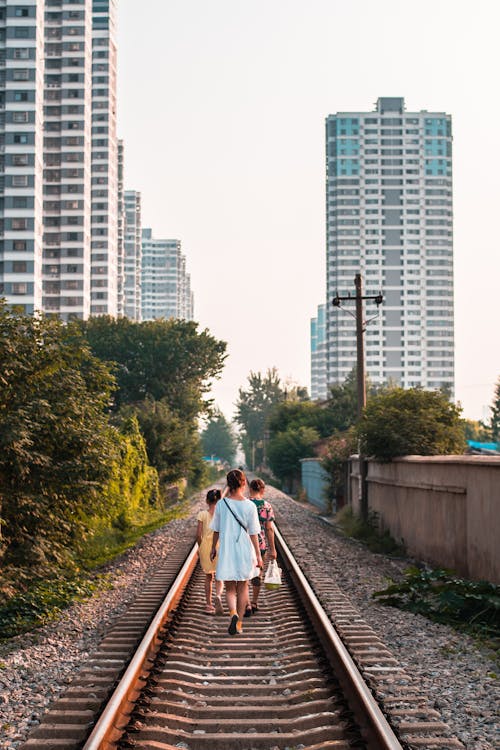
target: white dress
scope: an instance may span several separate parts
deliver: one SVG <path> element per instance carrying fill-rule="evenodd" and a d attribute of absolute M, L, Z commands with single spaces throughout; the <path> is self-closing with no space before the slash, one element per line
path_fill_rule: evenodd
<path fill-rule="evenodd" d="M 255 552 L 249 535 L 258 534 L 261 529 L 255 504 L 248 499 L 236 500 L 226 497 L 217 503 L 211 525 L 211 530 L 219 532 L 219 548 L 216 572 L 216 579 L 224 581 L 239 581 L 248 580 L 251 576 L 254 568 Z M 229 509 L 229 507 L 247 529 L 242 528 Z"/>

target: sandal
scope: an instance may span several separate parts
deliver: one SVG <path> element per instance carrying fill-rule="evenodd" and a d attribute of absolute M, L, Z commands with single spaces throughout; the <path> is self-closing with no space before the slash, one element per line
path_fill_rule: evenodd
<path fill-rule="evenodd" d="M 219 616 L 224 614 L 222 602 L 221 597 L 217 596 L 215 598 L 215 614 Z"/>
<path fill-rule="evenodd" d="M 252 614 L 255 614 L 260 609 L 257 604 L 253 603 L 252 602 L 251 607 Z"/>
<path fill-rule="evenodd" d="M 215 607 L 214 607 L 211 605 L 207 605 L 205 609 L 205 614 L 214 615 L 215 615 L 216 611 Z"/>
<path fill-rule="evenodd" d="M 251 605 L 247 605 L 245 609 L 244 616 L 246 618 L 251 617 L 253 613 L 253 608 Z"/>
<path fill-rule="evenodd" d="M 230 623 L 228 629 L 228 633 L 231 635 L 235 635 L 238 631 L 237 625 L 238 623 L 238 616 L 239 615 L 236 614 L 232 615 Z"/>

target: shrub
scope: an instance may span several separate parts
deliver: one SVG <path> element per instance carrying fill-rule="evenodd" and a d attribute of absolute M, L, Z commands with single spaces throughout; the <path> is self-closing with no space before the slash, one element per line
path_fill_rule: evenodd
<path fill-rule="evenodd" d="M 461 409 L 450 402 L 442 391 L 427 391 L 417 388 L 407 389 L 392 387 L 373 396 L 368 402 L 358 428 L 361 445 L 364 454 L 383 461 L 389 461 L 393 458 L 408 455 L 435 455 L 462 454 L 465 449 L 464 423 L 460 418 Z"/>

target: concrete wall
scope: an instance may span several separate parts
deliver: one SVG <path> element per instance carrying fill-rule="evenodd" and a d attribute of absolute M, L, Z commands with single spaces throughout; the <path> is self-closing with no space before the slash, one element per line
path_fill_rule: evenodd
<path fill-rule="evenodd" d="M 313 458 L 301 459 L 301 482 L 302 486 L 306 492 L 308 501 L 327 513 L 332 512 L 336 512 L 334 507 L 331 509 L 331 502 L 326 496 L 326 489 L 328 481 L 328 475 L 321 465 L 320 460 Z"/>
<path fill-rule="evenodd" d="M 436 456 L 430 457 L 410 456 L 387 463 L 368 462 L 368 500 L 370 510 L 378 513 L 382 527 L 387 528 L 395 539 L 403 542 L 410 555 L 436 566 L 451 568 L 467 578 L 500 583 L 500 457 L 478 456 Z M 359 478 L 357 472 L 357 462 L 354 457 L 351 461 L 350 487 L 353 510 L 359 514 Z"/>

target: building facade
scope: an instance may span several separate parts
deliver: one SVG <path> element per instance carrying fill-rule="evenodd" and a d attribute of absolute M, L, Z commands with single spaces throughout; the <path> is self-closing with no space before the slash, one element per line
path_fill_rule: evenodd
<path fill-rule="evenodd" d="M 131 320 L 139 322 L 142 317 L 141 309 L 142 301 L 142 230 L 141 207 L 141 193 L 133 190 L 125 190 L 124 195 L 125 223 L 124 228 L 124 264 L 123 275 L 124 279 L 123 296 L 123 314 Z"/>
<path fill-rule="evenodd" d="M 0 269 L 0 295 L 29 314 L 42 307 L 43 229 L 43 123 L 45 54 L 44 49 L 44 2 L 29 0 L 22 5 L 4 0 L 0 4 L 0 141 Z"/>
<path fill-rule="evenodd" d="M 181 318 L 187 320 L 193 320 L 193 297 L 190 285 L 190 278 L 186 271 L 186 260 L 181 251 L 181 244 L 180 240 L 158 239 L 153 238 L 151 229 L 145 227 L 142 231 L 142 285 L 141 289 L 142 309 L 142 320 L 152 320 L 162 318 Z"/>
<path fill-rule="evenodd" d="M 65 320 L 73 317 L 88 318 L 90 310 L 91 165 L 91 124 L 92 6 L 90 0 L 77 0 L 73 3 L 54 0 L 47 0 L 45 4 L 45 87 L 44 110 L 44 202 L 43 267 L 42 278 L 43 288 L 42 309 Z"/>
<path fill-rule="evenodd" d="M 382 291 L 384 299 L 378 314 L 367 327 L 365 339 L 367 375 L 373 383 L 396 382 L 404 387 L 443 388 L 453 394 L 454 380 L 452 178 L 452 145 L 451 116 L 443 112 L 406 112 L 403 98 L 378 98 L 375 112 L 342 112 L 326 117 L 327 299 L 326 331 L 327 347 L 326 383 L 342 383 L 356 364 L 355 320 L 347 312 L 332 306 L 331 301 L 337 295 L 355 294 L 354 279 L 356 273 L 362 273 L 365 294 L 374 295 Z M 370 318 L 377 315 L 375 305 L 367 301 L 364 316 Z M 354 304 L 344 303 L 350 312 L 354 313 Z"/>
<path fill-rule="evenodd" d="M 310 325 L 311 357 L 311 400 L 323 400 L 327 398 L 326 356 L 326 304 L 320 304 L 317 309 L 317 317 L 311 318 Z"/>
<path fill-rule="evenodd" d="M 116 123 L 116 76 L 114 36 L 114 0 L 28 0 L 22 3 L 0 0 L 0 98 L 4 105 L 0 115 L 0 139 L 5 147 L 0 177 L 0 201 L 3 223 L 3 235 L 0 246 L 0 292 L 10 304 L 16 304 L 29 313 L 39 310 L 67 319 L 105 313 L 117 315 L 117 278 Z"/>
<path fill-rule="evenodd" d="M 92 98 L 91 225 L 91 315 L 109 314 L 115 317 L 118 313 L 119 281 L 118 208 L 117 201 L 118 179 L 118 143 L 116 129 L 116 87 L 117 81 L 116 58 L 116 0 L 93 0 L 92 61 Z"/>
<path fill-rule="evenodd" d="M 124 147 L 123 140 L 119 140 L 117 151 L 117 317 L 123 317 L 124 313 L 124 244 L 125 221 L 126 219 L 125 213 L 124 190 Z"/>

